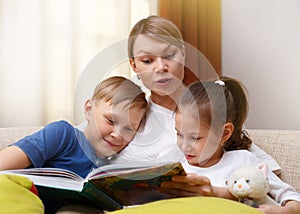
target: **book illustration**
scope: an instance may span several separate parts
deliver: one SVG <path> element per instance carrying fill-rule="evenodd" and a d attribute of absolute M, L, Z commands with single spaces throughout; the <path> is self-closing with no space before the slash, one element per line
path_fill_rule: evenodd
<path fill-rule="evenodd" d="M 145 170 L 136 170 L 130 171 L 130 170 L 125 173 L 113 175 L 113 172 L 110 176 L 98 177 L 91 177 L 90 182 L 101 189 L 106 193 L 118 201 L 125 206 L 127 206 L 145 203 L 147 202 L 170 198 L 171 196 L 166 194 L 159 191 L 160 184 L 165 181 L 170 181 L 173 175 L 186 175 L 180 163 L 175 164 L 169 164 L 157 167 L 147 168 L 147 173 L 145 173 Z"/>

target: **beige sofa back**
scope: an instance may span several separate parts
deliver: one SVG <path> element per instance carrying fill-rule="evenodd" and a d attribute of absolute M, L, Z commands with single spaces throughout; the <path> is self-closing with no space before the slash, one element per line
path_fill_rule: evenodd
<path fill-rule="evenodd" d="M 300 130 L 271 130 L 249 129 L 248 132 L 250 136 L 254 143 L 265 151 L 275 159 L 279 164 L 283 168 L 280 175 L 281 179 L 295 187 L 298 192 L 300 192 L 300 163 L 299 159 L 300 151 Z M 42 127 L 27 127 L 25 128 L 0 128 L 0 150 L 19 139 L 36 131 Z"/>
<path fill-rule="evenodd" d="M 19 127 L 15 128 L 0 128 L 0 150 L 15 142 L 24 137 L 33 133 L 41 128 L 42 127 Z"/>
<path fill-rule="evenodd" d="M 254 144 L 255 144 L 261 148 L 270 155 L 278 162 L 282 169 L 279 177 L 284 181 L 290 184 L 296 188 L 297 192 L 300 192 L 300 134 L 300 130 L 269 130 L 253 129 L 249 129 L 248 132 Z"/>

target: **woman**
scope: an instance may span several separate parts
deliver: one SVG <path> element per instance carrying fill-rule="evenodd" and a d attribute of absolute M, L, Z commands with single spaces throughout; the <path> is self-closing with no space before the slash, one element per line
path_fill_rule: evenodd
<path fill-rule="evenodd" d="M 110 162 L 117 163 L 155 162 L 168 161 L 180 161 L 184 159 L 182 152 L 178 148 L 176 144 L 175 120 L 174 113 L 180 96 L 186 87 L 183 83 L 184 73 L 185 61 L 185 50 L 190 47 L 183 40 L 182 34 L 173 22 L 165 18 L 157 16 L 150 16 L 137 22 L 130 32 L 128 40 L 128 53 L 130 65 L 143 83 L 151 92 L 149 99 L 149 103 L 150 109 L 147 116 L 147 120 L 144 129 L 138 132 L 130 145 L 120 153 Z M 267 162 L 273 171 L 280 169 L 276 161 L 255 145 L 252 145 L 251 150 L 263 161 Z M 213 73 L 208 75 L 217 77 L 217 74 Z M 202 55 L 198 57 L 203 59 Z"/>

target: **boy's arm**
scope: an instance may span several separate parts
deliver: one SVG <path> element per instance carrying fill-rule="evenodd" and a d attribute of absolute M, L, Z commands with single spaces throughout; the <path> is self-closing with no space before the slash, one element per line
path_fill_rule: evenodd
<path fill-rule="evenodd" d="M 15 146 L 10 146 L 0 151 L 0 170 L 20 169 L 26 168 L 27 167 L 31 165 L 31 161 L 30 160 L 27 156 L 19 147 Z"/>

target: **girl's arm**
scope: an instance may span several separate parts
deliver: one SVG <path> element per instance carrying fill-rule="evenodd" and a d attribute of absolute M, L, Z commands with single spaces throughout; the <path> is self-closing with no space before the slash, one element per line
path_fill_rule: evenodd
<path fill-rule="evenodd" d="M 209 196 L 220 197 L 229 199 L 234 200 L 238 200 L 229 192 L 228 188 L 222 187 L 218 187 L 212 186 L 210 181 L 207 177 L 189 173 L 187 176 L 173 176 L 171 182 L 163 182 L 161 185 L 161 191 L 172 195 L 181 197 L 192 196 Z"/>
<path fill-rule="evenodd" d="M 14 146 L 10 146 L 0 151 L 0 170 L 18 169 L 22 169 L 27 167 L 31 165 L 31 161 L 30 160 L 27 156 L 19 147 Z"/>
<path fill-rule="evenodd" d="M 300 212 L 300 202 L 291 200 L 284 205 L 285 206 L 271 205 L 268 204 L 260 205 L 258 209 L 261 211 L 262 211 L 267 214 L 299 214 Z"/>

